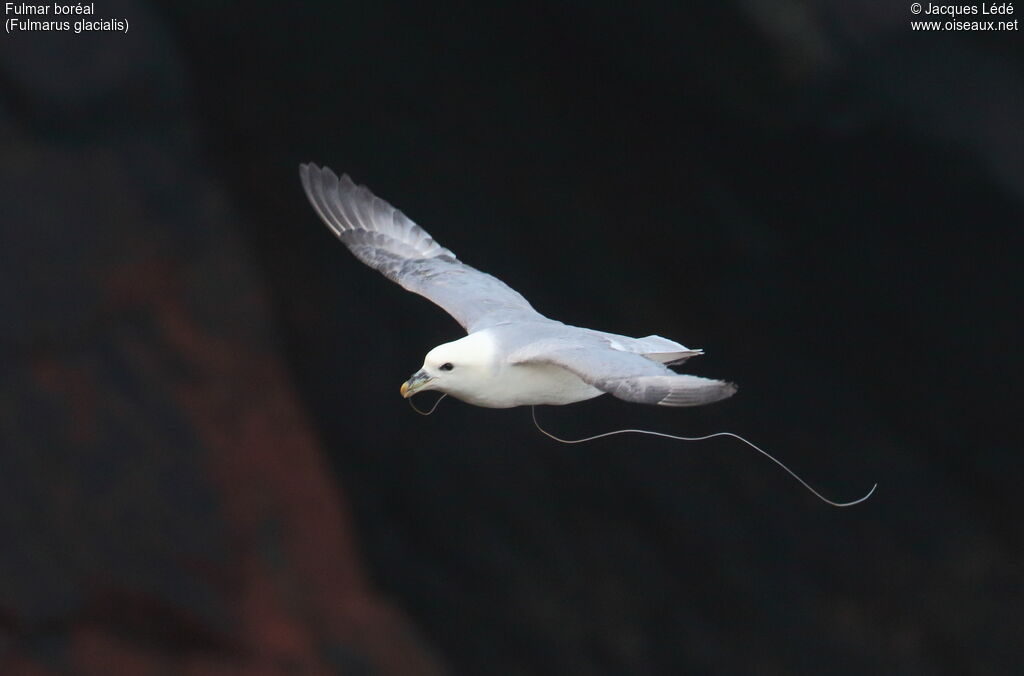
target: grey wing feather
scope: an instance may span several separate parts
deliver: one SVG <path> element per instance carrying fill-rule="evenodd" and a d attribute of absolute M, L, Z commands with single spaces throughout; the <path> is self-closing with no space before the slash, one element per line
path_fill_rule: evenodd
<path fill-rule="evenodd" d="M 469 332 L 508 322 L 543 319 L 521 295 L 496 278 L 460 262 L 452 252 L 435 242 L 431 236 L 406 216 L 363 186 L 358 186 L 346 175 L 338 177 L 328 168 L 305 163 L 300 166 L 300 176 L 308 199 L 323 221 L 358 259 L 408 290 L 425 297 L 446 310 Z"/>
<path fill-rule="evenodd" d="M 578 341 L 570 339 L 550 339 L 536 342 L 519 349 L 510 356 L 511 363 L 542 363 L 560 366 L 573 373 L 592 386 L 626 401 L 676 407 L 708 404 L 727 398 L 736 392 L 736 386 L 728 382 L 673 372 L 665 366 L 640 354 L 618 350 L 594 341 Z"/>
<path fill-rule="evenodd" d="M 633 338 L 616 334 L 587 329 L 589 332 L 606 340 L 615 349 L 640 354 L 649 359 L 667 365 L 679 365 L 691 357 L 703 354 L 703 350 L 688 348 L 679 343 L 654 334 L 643 338 Z"/>

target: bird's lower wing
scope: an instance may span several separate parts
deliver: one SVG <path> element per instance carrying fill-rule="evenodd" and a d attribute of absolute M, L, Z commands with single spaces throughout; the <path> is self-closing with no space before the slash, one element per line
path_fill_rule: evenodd
<path fill-rule="evenodd" d="M 673 372 L 663 365 L 637 354 L 622 351 L 598 344 L 573 345 L 571 339 L 541 341 L 521 348 L 510 356 L 510 362 L 517 364 L 541 363 L 559 366 L 573 373 L 592 386 L 623 400 L 638 403 L 678 407 L 708 404 L 727 398 L 736 392 L 736 386 L 729 382 Z"/>
<path fill-rule="evenodd" d="M 300 176 L 308 199 L 320 217 L 357 258 L 408 290 L 427 298 L 448 312 L 469 332 L 511 321 L 528 321 L 542 318 L 521 295 L 496 278 L 460 262 L 451 251 L 441 246 L 425 231 L 385 201 L 375 196 L 365 186 L 356 186 L 346 174 L 339 178 L 328 168 L 305 163 L 300 166 Z"/>

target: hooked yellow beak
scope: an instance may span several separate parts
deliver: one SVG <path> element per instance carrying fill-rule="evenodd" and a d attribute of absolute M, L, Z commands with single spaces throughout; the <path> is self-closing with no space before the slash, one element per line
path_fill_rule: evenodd
<path fill-rule="evenodd" d="M 403 398 L 408 398 L 412 396 L 430 382 L 433 381 L 433 377 L 429 376 L 425 371 L 420 370 L 401 385 L 400 391 Z"/>

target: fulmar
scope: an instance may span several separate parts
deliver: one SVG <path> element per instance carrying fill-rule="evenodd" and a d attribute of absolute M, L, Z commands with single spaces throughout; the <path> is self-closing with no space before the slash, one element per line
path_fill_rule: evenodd
<path fill-rule="evenodd" d="M 461 262 L 452 251 L 440 245 L 422 228 L 364 186 L 356 185 L 346 174 L 339 177 L 329 168 L 303 163 L 299 172 L 308 199 L 322 220 L 359 260 L 408 290 L 429 299 L 455 318 L 468 335 L 429 350 L 421 368 L 400 387 L 402 397 L 433 389 L 474 405 L 496 409 L 528 405 L 563 405 L 587 400 L 607 393 L 625 401 L 675 407 L 704 405 L 724 399 L 737 392 L 734 383 L 679 373 L 669 368 L 703 352 L 656 335 L 635 338 L 569 325 L 542 315 L 520 294 L 495 277 Z"/>

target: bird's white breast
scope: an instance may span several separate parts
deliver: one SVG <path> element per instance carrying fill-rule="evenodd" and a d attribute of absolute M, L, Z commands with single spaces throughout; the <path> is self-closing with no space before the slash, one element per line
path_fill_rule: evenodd
<path fill-rule="evenodd" d="M 479 387 L 471 394 L 472 398 L 462 397 L 468 403 L 480 406 L 503 408 L 525 405 L 563 405 L 591 399 L 604 393 L 587 384 L 574 374 L 558 366 L 543 364 L 522 364 L 518 365 L 503 365 L 496 369 L 493 376 L 479 383 Z"/>

